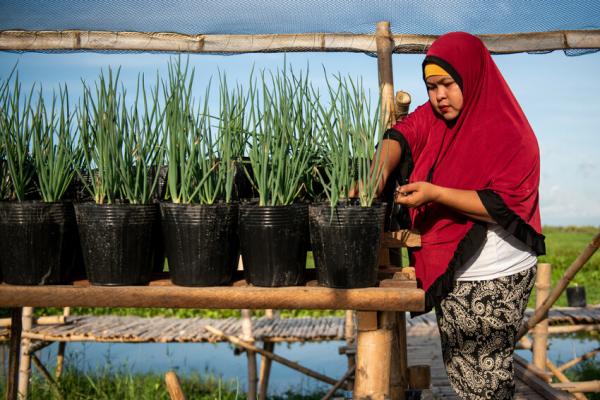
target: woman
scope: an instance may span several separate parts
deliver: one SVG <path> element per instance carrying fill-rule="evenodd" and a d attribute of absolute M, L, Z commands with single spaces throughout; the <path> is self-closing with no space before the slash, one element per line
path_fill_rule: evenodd
<path fill-rule="evenodd" d="M 441 338 L 445 365 L 452 387 L 462 399 L 509 399 L 514 396 L 513 357 L 514 344 L 534 281 L 536 256 L 545 253 L 538 206 L 539 150 L 535 136 L 524 114 L 484 45 L 478 38 L 466 33 L 458 32 L 443 35 L 432 44 L 423 63 L 423 75 L 430 100 L 387 132 L 382 145 L 382 164 L 385 182 L 394 172 L 404 171 L 404 177 L 394 196 L 396 202 L 408 208 L 413 228 L 421 232 L 422 246 L 410 254 L 420 286 L 425 290 L 427 311 L 435 306 Z"/>

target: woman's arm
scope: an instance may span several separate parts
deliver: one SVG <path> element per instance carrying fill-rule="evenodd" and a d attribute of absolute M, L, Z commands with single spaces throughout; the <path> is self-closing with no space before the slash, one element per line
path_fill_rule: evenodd
<path fill-rule="evenodd" d="M 433 201 L 442 204 L 455 210 L 471 218 L 486 222 L 495 222 L 489 214 L 481 201 L 479 196 L 475 190 L 468 190 L 454 189 L 440 186 L 425 182 L 414 182 L 400 187 L 396 190 L 395 199 L 396 203 L 410 207 L 418 207 L 422 205 Z"/>

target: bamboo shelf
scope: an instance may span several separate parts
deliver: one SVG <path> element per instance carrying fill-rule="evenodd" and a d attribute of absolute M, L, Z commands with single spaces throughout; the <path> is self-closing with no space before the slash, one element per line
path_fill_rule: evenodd
<path fill-rule="evenodd" d="M 231 286 L 207 287 L 185 287 L 173 285 L 167 278 L 153 279 L 148 286 L 91 286 L 88 281 L 77 281 L 69 285 L 27 286 L 0 284 L 0 307 L 137 307 L 150 308 L 157 307 L 180 308 L 225 309 L 315 309 L 381 311 L 420 311 L 424 309 L 424 291 L 416 287 L 416 281 L 408 278 L 404 275 L 393 279 L 382 279 L 379 283 L 381 287 L 354 289 L 334 289 L 317 286 L 316 281 L 309 281 L 305 286 L 270 288 L 249 286 L 244 280 L 235 281 Z M 389 274 L 393 276 L 395 272 L 386 270 L 381 275 Z"/>

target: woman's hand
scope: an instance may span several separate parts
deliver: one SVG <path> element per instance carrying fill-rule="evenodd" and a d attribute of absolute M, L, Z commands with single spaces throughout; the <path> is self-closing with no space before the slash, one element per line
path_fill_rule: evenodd
<path fill-rule="evenodd" d="M 435 202 L 451 208 L 471 218 L 486 222 L 495 222 L 484 206 L 475 190 L 467 190 L 448 188 L 421 181 L 412 183 L 398 187 L 395 192 L 395 202 L 410 208 L 418 207 L 431 202 Z"/>
<path fill-rule="evenodd" d="M 438 199 L 440 194 L 440 187 L 427 182 L 414 182 L 398 187 L 394 193 L 395 202 L 410 208 L 418 207 Z"/>

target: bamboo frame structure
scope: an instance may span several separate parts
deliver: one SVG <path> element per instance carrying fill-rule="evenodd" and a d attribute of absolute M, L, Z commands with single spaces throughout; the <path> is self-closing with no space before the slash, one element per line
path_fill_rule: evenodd
<path fill-rule="evenodd" d="M 566 288 L 575 275 L 585 264 L 600 247 L 600 230 L 592 240 L 567 269 L 561 279 L 541 306 L 537 308 L 533 316 L 528 319 L 521 327 L 517 335 L 516 339 L 518 339 L 524 335 L 540 321 L 560 296 Z"/>
<path fill-rule="evenodd" d="M 262 52 L 269 53 L 303 51 L 310 52 L 356 52 L 374 54 L 377 50 L 375 35 L 328 33 L 237 35 L 211 35 L 197 34 L 193 35 L 167 32 L 122 32 L 71 30 L 54 31 L 0 30 L 0 50 L 33 51 L 59 50 L 66 51 L 80 50 L 103 51 L 128 51 L 206 53 L 220 53 L 233 54 Z M 497 54 L 574 49 L 600 49 L 600 30 L 564 30 L 558 31 L 479 35 L 492 54 Z M 408 53 L 425 53 L 437 35 L 392 34 L 393 54 Z"/>
<path fill-rule="evenodd" d="M 21 346 L 19 368 L 19 382 L 18 389 L 19 397 L 23 399 L 28 399 L 28 383 L 31 372 L 31 359 L 32 355 L 29 350 L 31 342 L 30 338 L 22 337 L 21 342 Z M 33 307 L 23 307 L 22 316 L 22 331 L 30 331 L 32 327 L 33 311 Z"/>

